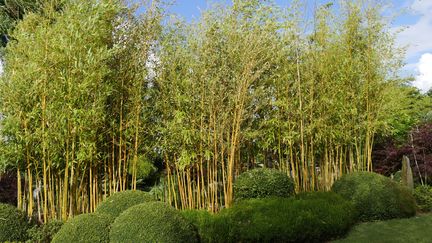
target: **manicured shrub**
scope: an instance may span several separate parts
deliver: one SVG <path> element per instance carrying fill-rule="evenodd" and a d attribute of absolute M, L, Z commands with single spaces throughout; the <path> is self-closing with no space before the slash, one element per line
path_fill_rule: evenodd
<path fill-rule="evenodd" d="M 101 203 L 97 206 L 96 212 L 107 214 L 112 215 L 110 216 L 116 217 L 120 215 L 123 211 L 135 205 L 140 204 L 145 202 L 154 201 L 154 197 L 150 195 L 146 192 L 140 191 L 124 191 L 122 192 L 118 192 L 112 195 L 107 198 Z"/>
<path fill-rule="evenodd" d="M 15 207 L 7 204 L 0 203 L 0 242 L 11 241 L 25 241 L 27 238 L 27 231 L 30 225 L 27 223 L 27 219 L 24 213 L 20 211 Z"/>
<path fill-rule="evenodd" d="M 296 198 L 272 198 L 243 200 L 232 207 L 221 211 L 220 217 L 224 217 L 229 227 L 229 234 L 227 234 L 227 241 L 232 242 L 321 242 L 330 240 L 344 235 L 356 221 L 356 212 L 353 205 L 335 193 L 329 192 L 314 192 L 301 195 Z"/>
<path fill-rule="evenodd" d="M 29 239 L 30 242 L 45 243 L 50 243 L 55 234 L 60 230 L 63 225 L 63 222 L 59 220 L 52 220 L 47 223 L 39 226 L 35 226 L 31 228 L 27 231 Z"/>
<path fill-rule="evenodd" d="M 294 184 L 293 180 L 284 173 L 274 169 L 261 168 L 249 170 L 243 173 L 237 178 L 234 184 L 234 196 L 237 200 L 253 198 L 278 197 L 288 197 L 294 194 Z"/>
<path fill-rule="evenodd" d="M 113 221 L 114 218 L 110 215 L 99 213 L 93 213 L 89 214 L 82 214 L 75 217 L 67 221 L 55 235 L 52 242 L 55 243 L 73 243 L 78 242 L 87 243 L 98 243 L 109 242 L 109 235 L 110 225 Z"/>
<path fill-rule="evenodd" d="M 409 190 L 406 188 L 386 177 L 375 173 L 367 172 L 355 172 L 344 176 L 334 183 L 332 190 L 348 200 L 352 201 L 359 213 L 359 219 L 363 221 L 382 220 L 394 218 L 401 218 L 413 216 L 416 212 L 416 207 L 414 198 Z"/>
<path fill-rule="evenodd" d="M 205 211 L 194 210 L 181 212 L 195 227 L 200 237 L 201 242 L 318 242 L 327 241 L 344 235 L 355 222 L 357 217 L 357 214 L 352 204 L 333 192 L 313 192 L 311 193 L 303 193 L 293 198 L 277 198 L 251 199 L 243 200 L 230 208 L 222 210 L 219 214 L 211 214 Z"/>
<path fill-rule="evenodd" d="M 432 211 L 432 186 L 426 185 L 421 185 L 416 187 L 413 194 L 415 198 L 417 205 L 420 210 L 424 212 L 428 212 Z"/>
<path fill-rule="evenodd" d="M 200 242 L 226 242 L 229 231 L 229 227 L 224 217 L 223 217 L 218 214 L 212 214 L 205 210 L 185 210 L 180 212 L 194 227 L 200 239 Z"/>
<path fill-rule="evenodd" d="M 131 243 L 140 242 L 198 242 L 198 237 L 193 227 L 178 211 L 166 204 L 161 202 L 148 202 L 131 207 L 123 212 L 119 217 L 117 217 L 111 227 L 110 234 L 110 242 L 116 243 L 131 242 Z"/>

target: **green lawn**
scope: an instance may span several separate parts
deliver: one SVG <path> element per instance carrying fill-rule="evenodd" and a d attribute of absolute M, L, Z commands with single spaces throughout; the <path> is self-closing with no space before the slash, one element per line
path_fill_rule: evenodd
<path fill-rule="evenodd" d="M 423 242 L 432 242 L 432 213 L 427 215 L 419 216 L 407 219 L 400 219 L 385 221 L 367 223 L 363 223 L 354 227 L 349 233 L 347 237 L 341 240 L 340 240 L 334 242 L 340 243 L 345 242 L 350 243 L 354 242 L 381 243 L 392 243 L 399 242 L 403 243 L 412 242 L 418 243 Z"/>

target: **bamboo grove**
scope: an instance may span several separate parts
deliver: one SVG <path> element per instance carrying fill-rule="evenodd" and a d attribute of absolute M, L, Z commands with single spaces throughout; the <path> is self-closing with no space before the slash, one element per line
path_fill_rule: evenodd
<path fill-rule="evenodd" d="M 2 149 L 3 163 L 16 168 L 18 177 L 18 207 L 26 210 L 29 215 L 37 214 L 40 220 L 45 221 L 50 218 L 67 218 L 79 213 L 92 212 L 104 196 L 130 188 L 136 189 L 135 178 L 138 160 L 144 149 L 145 129 L 142 99 L 145 95 L 142 91 L 147 82 L 147 66 L 141 60 L 146 59 L 159 27 L 159 11 L 155 5 L 149 7 L 143 16 L 137 17 L 117 1 L 49 1 L 41 14 L 29 14 L 17 27 L 13 35 L 14 41 L 8 44 L 6 58 L 6 68 L 1 90 L 3 119 L 2 124 L 3 145 Z"/>
<path fill-rule="evenodd" d="M 6 49 L 4 74 L 0 85 L 2 121 L 1 168 L 16 169 L 18 178 L 18 206 L 45 221 L 51 218 L 67 218 L 83 212 L 92 212 L 104 197 L 118 191 L 136 188 L 140 168 L 150 160 L 161 159 L 164 165 L 162 182 L 164 189 L 163 198 L 177 208 L 200 208 L 215 211 L 231 205 L 233 198 L 233 184 L 238 174 L 253 167 L 273 167 L 285 172 L 294 179 L 297 191 L 328 190 L 335 179 L 350 171 L 372 169 L 371 153 L 375 135 L 388 129 L 392 99 L 390 91 L 399 84 L 397 73 L 402 66 L 402 50 L 397 48 L 388 24 L 381 15 L 382 7 L 372 1 L 344 1 L 317 7 L 312 18 L 307 20 L 301 13 L 305 4 L 294 0 L 287 10 L 268 1 L 233 1 L 231 5 L 216 5 L 203 12 L 200 18 L 190 23 L 166 16 L 164 7 L 157 1 L 149 2 L 140 15 L 126 5 L 114 0 L 99 0 L 85 1 L 71 0 L 67 1 L 48 1 L 42 12 L 29 14 L 18 24 Z"/>

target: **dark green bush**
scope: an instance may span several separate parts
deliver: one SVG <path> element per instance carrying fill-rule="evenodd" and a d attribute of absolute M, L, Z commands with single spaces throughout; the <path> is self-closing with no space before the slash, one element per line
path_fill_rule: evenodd
<path fill-rule="evenodd" d="M 140 191 L 122 191 L 124 192 L 119 192 L 112 195 L 107 198 L 101 203 L 97 206 L 96 212 L 107 214 L 112 215 L 110 216 L 116 217 L 120 215 L 123 211 L 135 205 L 140 204 L 145 202 L 154 201 L 154 197 L 150 195 L 146 192 Z"/>
<path fill-rule="evenodd" d="M 55 243 L 73 243 L 77 242 L 86 243 L 96 243 L 109 242 L 109 236 L 110 224 L 113 222 L 114 218 L 110 215 L 99 213 L 93 213 L 89 214 L 82 214 L 75 217 L 67 221 L 55 235 L 52 242 Z"/>
<path fill-rule="evenodd" d="M 227 238 L 226 238 L 229 233 L 229 227 L 224 217 L 217 214 L 212 214 L 205 210 L 184 210 L 186 211 L 181 211 L 182 215 L 193 225 L 200 238 L 200 242 L 225 242 Z"/>
<path fill-rule="evenodd" d="M 7 204 L 0 203 L 0 242 L 11 241 L 25 241 L 27 238 L 27 231 L 30 225 L 27 223 L 27 219 L 24 213 L 20 211 L 15 207 Z"/>
<path fill-rule="evenodd" d="M 228 209 L 222 211 L 221 216 L 226 218 L 230 228 L 229 233 L 229 241 L 234 242 L 321 242 L 330 240 L 344 235 L 356 221 L 357 215 L 353 205 L 335 193 L 329 192 L 311 192 L 313 193 L 302 194 L 295 198 L 277 198 L 255 199 L 245 200 Z"/>
<path fill-rule="evenodd" d="M 45 243 L 50 243 L 55 234 L 60 230 L 63 224 L 63 222 L 59 220 L 52 220 L 47 223 L 39 226 L 35 226 L 31 228 L 27 231 L 29 239 L 28 241 L 30 242 Z"/>
<path fill-rule="evenodd" d="M 183 212 L 186 218 L 197 228 L 202 242 L 321 242 L 330 240 L 344 235 L 355 222 L 357 217 L 356 212 L 352 204 L 333 192 L 312 192 L 314 193 L 301 194 L 294 198 L 279 198 L 275 197 L 271 198 L 242 200 L 230 208 L 222 210 L 219 214 L 214 215 L 201 211 L 187 211 Z"/>
<path fill-rule="evenodd" d="M 288 197 L 294 194 L 294 184 L 293 180 L 284 173 L 274 169 L 261 168 L 249 170 L 243 173 L 237 178 L 234 184 L 234 196 L 236 200 L 254 198 L 277 197 Z"/>
<path fill-rule="evenodd" d="M 173 242 L 197 242 L 198 238 L 193 227 L 178 211 L 166 204 L 161 202 L 149 202 L 133 206 L 126 210 L 118 217 L 115 220 L 111 227 L 110 234 L 110 241 L 115 243 L 118 242 L 129 242 L 133 243 L 138 242 L 162 242 L 166 243 Z"/>
<path fill-rule="evenodd" d="M 414 198 L 409 190 L 406 188 L 386 177 L 375 173 L 367 172 L 357 172 L 345 175 L 333 184 L 332 190 L 348 200 L 352 201 L 359 213 L 359 218 L 361 221 L 384 220 L 394 218 L 401 218 L 414 216 L 416 212 L 416 207 Z"/>
<path fill-rule="evenodd" d="M 413 194 L 415 198 L 417 205 L 420 210 L 424 212 L 428 212 L 432 211 L 432 186 L 426 185 L 421 185 L 416 187 Z"/>

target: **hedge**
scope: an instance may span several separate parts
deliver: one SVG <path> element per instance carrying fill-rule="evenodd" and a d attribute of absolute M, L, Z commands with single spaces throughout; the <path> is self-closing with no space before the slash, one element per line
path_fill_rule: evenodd
<path fill-rule="evenodd" d="M 432 186 L 426 185 L 420 185 L 416 187 L 413 194 L 414 194 L 415 199 L 419 209 L 423 212 L 428 212 L 432 211 Z"/>
<path fill-rule="evenodd" d="M 255 198 L 276 197 L 288 197 L 294 194 L 294 184 L 293 180 L 284 173 L 275 169 L 260 168 L 258 169 L 253 169 L 245 172 L 239 175 L 236 179 L 234 185 L 234 196 L 237 201 L 243 199 Z"/>
<path fill-rule="evenodd" d="M 192 225 L 182 216 L 180 212 L 165 203 L 159 202 L 149 202 L 133 206 L 126 210 L 118 217 L 117 217 L 112 225 L 110 233 L 110 239 L 112 243 L 125 243 L 129 242 L 133 243 L 138 242 L 162 242 L 166 243 L 173 242 L 198 242 L 198 237 L 193 229 Z"/>
<path fill-rule="evenodd" d="M 116 217 L 120 215 L 123 211 L 135 205 L 155 200 L 153 196 L 149 195 L 147 192 L 139 191 L 133 191 L 129 190 L 129 191 L 118 192 L 112 195 L 107 198 L 101 203 L 97 206 L 96 212 L 107 214 L 112 215 L 110 216 Z"/>
<path fill-rule="evenodd" d="M 408 189 L 386 177 L 372 172 L 355 172 L 344 176 L 334 183 L 332 190 L 353 203 L 359 213 L 359 220 L 364 221 L 383 220 L 395 218 L 402 218 L 414 216 L 416 212 L 416 206 L 414 197 Z"/>
<path fill-rule="evenodd" d="M 63 225 L 63 222 L 59 220 L 52 220 L 42 225 L 38 226 L 37 225 L 31 228 L 27 231 L 29 237 L 28 241 L 32 242 L 45 243 L 50 243 L 55 234 L 60 230 Z"/>
<path fill-rule="evenodd" d="M 54 237 L 52 243 L 73 243 L 77 242 L 84 243 L 109 243 L 109 236 L 110 224 L 112 223 L 114 218 L 110 215 L 99 213 L 91 213 L 89 214 L 82 214 L 75 217 L 69 220 L 65 223 Z"/>
<path fill-rule="evenodd" d="M 218 214 L 213 215 L 200 211 L 187 211 L 183 213 L 186 217 L 196 228 L 202 242 L 321 242 L 328 241 L 343 236 L 357 220 L 357 214 L 352 204 L 333 192 L 313 192 L 311 193 L 301 194 L 294 198 L 270 198 L 242 200 L 230 208 L 224 209 Z"/>
<path fill-rule="evenodd" d="M 230 228 L 227 222 L 226 218 L 218 214 L 212 214 L 205 210 L 185 210 L 181 211 L 182 215 L 192 224 L 200 239 L 200 242 L 226 242 L 228 237 Z"/>
<path fill-rule="evenodd" d="M 8 204 L 0 203 L 0 242 L 11 241 L 25 241 L 27 238 L 27 231 L 30 225 L 27 223 L 27 219 L 24 213 L 20 211 L 15 207 Z"/>

